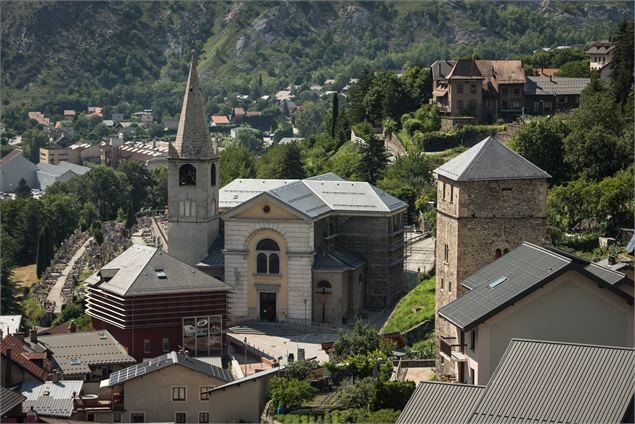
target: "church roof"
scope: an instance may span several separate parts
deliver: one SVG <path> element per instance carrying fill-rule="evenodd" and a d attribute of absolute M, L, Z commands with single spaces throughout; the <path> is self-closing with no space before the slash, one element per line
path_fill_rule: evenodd
<path fill-rule="evenodd" d="M 216 154 L 215 148 L 212 144 L 202 100 L 201 91 L 196 66 L 196 60 L 194 52 L 192 50 L 192 59 L 184 96 L 177 132 L 176 139 L 170 150 L 170 157 L 194 159 L 208 159 Z"/>
<path fill-rule="evenodd" d="M 338 270 L 343 271 L 357 268 L 364 265 L 364 261 L 353 254 L 343 249 L 337 248 L 320 248 L 316 254 L 313 266 L 313 269 L 322 270 Z"/>
<path fill-rule="evenodd" d="M 197 292 L 219 290 L 228 290 L 228 286 L 219 280 L 206 274 L 199 270 L 156 248 L 138 245 L 133 245 L 128 249 L 86 280 L 88 285 L 125 297 L 172 293 Z"/>
<path fill-rule="evenodd" d="M 219 201 L 221 208 L 229 208 L 238 206 L 265 192 L 282 202 L 286 205 L 311 218 L 316 218 L 330 212 L 367 213 L 392 213 L 407 208 L 407 204 L 366 182 L 349 182 L 332 173 L 329 173 L 302 180 L 273 180 L 239 179 L 235 180 L 220 190 Z"/>
<path fill-rule="evenodd" d="M 203 259 L 200 262 L 197 266 L 200 267 L 220 268 L 224 266 L 224 255 L 222 251 L 224 250 L 224 234 L 220 233 L 216 238 L 214 242 L 208 251 L 208 255 Z"/>
<path fill-rule="evenodd" d="M 519 179 L 543 179 L 550 178 L 550 175 L 517 153 L 505 146 L 497 140 L 490 136 L 480 142 L 471 148 L 437 168 L 434 173 L 454 181 L 500 180 Z"/>

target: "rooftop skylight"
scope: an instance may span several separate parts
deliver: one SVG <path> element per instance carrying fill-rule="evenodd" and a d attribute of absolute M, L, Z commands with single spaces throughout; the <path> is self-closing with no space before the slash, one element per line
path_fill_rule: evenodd
<path fill-rule="evenodd" d="M 500 284 L 506 281 L 507 281 L 508 277 L 506 276 L 502 276 L 498 278 L 491 283 L 489 285 L 490 288 L 494 288 Z"/>

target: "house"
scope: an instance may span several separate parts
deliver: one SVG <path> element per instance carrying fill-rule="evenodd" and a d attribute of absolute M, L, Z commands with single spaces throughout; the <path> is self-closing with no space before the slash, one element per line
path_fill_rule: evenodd
<path fill-rule="evenodd" d="M 501 359 L 511 338 L 527 338 L 568 342 L 598 344 L 609 346 L 633 346 L 633 281 L 622 274 L 550 248 L 545 248 L 529 243 L 524 243 L 462 281 L 462 285 L 468 292 L 439 309 L 438 316 L 455 327 L 457 336 L 456 342 L 440 340 L 441 355 L 456 366 L 459 382 L 486 384 Z"/>
<path fill-rule="evenodd" d="M 44 127 L 48 127 L 50 125 L 50 121 L 49 118 L 45 118 L 43 114 L 41 112 L 37 111 L 32 111 L 28 112 L 28 118 L 34 120 L 40 125 Z"/>
<path fill-rule="evenodd" d="M 232 122 L 235 124 L 241 124 L 245 116 L 245 112 L 244 108 L 240 107 L 234 107 L 232 110 Z"/>
<path fill-rule="evenodd" d="M 282 103 L 286 101 L 290 101 L 290 100 L 295 97 L 290 93 L 293 93 L 289 90 L 283 90 L 279 91 L 274 95 L 276 102 L 281 103 Z"/>
<path fill-rule="evenodd" d="M 113 128 L 115 125 L 115 121 L 113 120 L 103 120 L 102 123 L 108 128 Z"/>
<path fill-rule="evenodd" d="M 230 122 L 228 117 L 224 115 L 212 115 L 211 118 L 211 126 L 213 127 L 215 126 L 230 125 Z"/>
<path fill-rule="evenodd" d="M 152 123 L 154 119 L 154 118 L 153 114 L 151 110 L 143 110 L 145 111 L 141 111 L 133 113 L 132 116 L 133 117 L 137 118 L 142 125 L 148 125 Z"/>
<path fill-rule="evenodd" d="M 533 340 L 513 339 L 509 344 L 498 367 L 486 386 L 478 386 L 433 382 L 420 382 L 398 419 L 396 424 L 411 424 L 443 422 L 460 423 L 512 422 L 617 423 L 634 422 L 633 398 L 635 394 L 635 350 L 631 348 Z"/>
<path fill-rule="evenodd" d="M 0 191 L 7 193 L 14 193 L 21 179 L 24 179 L 30 188 L 36 188 L 38 185 L 36 177 L 36 165 L 23 156 L 23 151 L 19 149 L 15 149 L 10 152 L 0 159 Z"/>
<path fill-rule="evenodd" d="M 111 422 L 168 422 L 185 423 L 192 422 L 205 423 L 216 422 L 216 420 L 210 421 L 209 390 L 232 381 L 233 379 L 230 373 L 221 367 L 209 364 L 186 355 L 172 351 L 166 354 L 111 374 L 108 379 L 102 381 L 100 387 L 108 391 L 113 397 L 124 396 L 119 400 L 122 411 L 110 411 L 114 418 Z"/>
<path fill-rule="evenodd" d="M 10 335 L 18 333 L 21 329 L 22 319 L 22 315 L 0 315 L 0 338 L 6 335 Z"/>
<path fill-rule="evenodd" d="M 114 128 L 118 134 L 122 134 L 125 136 L 134 136 L 136 133 L 137 124 L 132 122 L 119 122 Z"/>
<path fill-rule="evenodd" d="M 535 70 L 535 76 L 556 77 L 558 73 L 561 70 L 558 68 L 538 68 L 536 69 Z"/>
<path fill-rule="evenodd" d="M 86 280 L 87 293 L 86 312 L 91 318 L 93 328 L 97 330 L 107 330 L 125 347 L 129 354 L 138 360 L 155 357 L 181 347 L 188 350 L 193 356 L 208 356 L 222 350 L 221 329 L 227 318 L 226 304 L 229 287 L 222 282 L 192 267 L 169 254 L 148 246 L 133 245 Z"/>
<path fill-rule="evenodd" d="M 90 106 L 88 108 L 88 116 L 92 117 L 96 117 L 101 118 L 103 115 L 103 109 L 102 107 Z"/>
<path fill-rule="evenodd" d="M 63 113 L 63 118 L 66 120 L 71 120 L 75 119 L 76 115 L 76 114 L 75 110 L 64 110 Z"/>
<path fill-rule="evenodd" d="M 82 175 L 88 172 L 90 168 L 74 164 L 64 161 L 63 161 L 56 165 L 53 165 L 45 163 L 41 163 L 37 165 L 36 175 L 38 186 L 41 190 L 45 190 L 50 185 L 56 182 L 65 182 L 77 176 Z"/>
<path fill-rule="evenodd" d="M 128 355 L 125 348 L 106 330 L 79 332 L 38 336 L 31 334 L 30 345 L 37 348 L 36 344 L 47 352 L 54 368 L 60 370 L 64 380 L 79 380 L 87 382 L 99 382 L 104 377 L 112 372 L 126 367 L 136 362 L 132 357 Z"/>
<path fill-rule="evenodd" d="M 73 417 L 74 411 L 74 398 L 82 392 L 83 381 L 61 380 L 54 380 L 42 383 L 33 381 L 24 382 L 20 387 L 21 394 L 26 398 L 22 404 L 22 409 L 23 413 L 34 412 L 39 416 L 68 419 Z"/>
<path fill-rule="evenodd" d="M 217 387 L 213 388 L 207 392 L 209 400 L 208 405 L 210 422 L 260 422 L 260 417 L 266 401 L 269 397 L 270 391 L 270 379 L 285 367 L 278 367 L 255 373 L 246 377 L 238 379 Z"/>
<path fill-rule="evenodd" d="M 50 363 L 46 357 L 46 353 L 36 351 L 23 341 L 23 335 L 9 335 L 4 337 L 0 343 L 1 360 L 0 361 L 1 368 L 0 372 L 1 384 L 4 387 L 9 387 L 27 381 L 37 381 L 41 382 L 46 381 L 52 368 Z"/>
<path fill-rule="evenodd" d="M 253 118 L 258 118 L 262 117 L 262 112 L 260 111 L 246 111 L 245 113 L 245 117 L 246 119 Z"/>
<path fill-rule="evenodd" d="M 64 136 L 70 139 L 74 136 L 75 131 L 73 126 L 65 126 L 63 122 L 59 121 L 54 127 L 49 127 L 48 132 L 48 139 L 54 141 Z"/>
<path fill-rule="evenodd" d="M 482 122 L 489 123 L 500 119 L 513 120 L 521 115 L 523 104 L 523 87 L 526 81 L 523 65 L 520 60 L 480 60 L 462 59 L 455 62 L 449 73 L 445 75 L 448 65 L 452 62 L 437 62 L 433 68 L 433 104 L 437 105 L 437 110 L 443 114 L 442 127 L 447 128 L 466 123 Z"/>
<path fill-rule="evenodd" d="M 609 40 L 602 40 L 593 42 L 591 47 L 586 51 L 587 56 L 589 56 L 591 70 L 600 70 L 610 63 L 612 59 L 613 49 L 614 51 L 615 45 Z"/>
<path fill-rule="evenodd" d="M 19 422 L 23 421 L 24 417 L 22 410 L 22 404 L 27 398 L 15 390 L 11 390 L 3 386 L 0 389 L 0 420 L 3 422 Z"/>
<path fill-rule="evenodd" d="M 545 76 L 527 76 L 527 82 L 524 87 L 524 101 L 525 113 L 531 115 L 554 114 L 558 112 L 566 111 L 579 106 L 581 92 L 590 83 L 590 78 L 572 78 Z"/>

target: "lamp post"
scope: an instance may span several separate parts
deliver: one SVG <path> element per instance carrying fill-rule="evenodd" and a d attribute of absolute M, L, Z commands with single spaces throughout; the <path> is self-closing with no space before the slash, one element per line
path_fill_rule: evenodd
<path fill-rule="evenodd" d="M 244 341 L 244 373 L 246 377 L 247 367 L 247 339 L 245 336 Z"/>
<path fill-rule="evenodd" d="M 307 331 L 307 305 L 308 299 L 306 298 L 303 299 L 304 303 L 304 316 L 305 314 L 304 320 L 305 334 Z"/>

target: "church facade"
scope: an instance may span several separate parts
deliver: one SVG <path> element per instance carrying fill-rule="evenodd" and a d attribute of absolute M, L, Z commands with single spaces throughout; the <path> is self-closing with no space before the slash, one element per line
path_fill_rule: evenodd
<path fill-rule="evenodd" d="M 303 180 L 237 180 L 218 190 L 219 153 L 208 131 L 194 57 L 188 79 L 176 140 L 170 147 L 168 162 L 168 253 L 214 277 L 221 279 L 231 288 L 228 298 L 227 314 L 230 323 L 251 320 L 298 322 L 350 323 L 365 309 L 381 309 L 399 298 L 404 292 L 403 270 L 404 222 L 407 204 L 364 182 L 348 182 L 331 173 Z"/>

